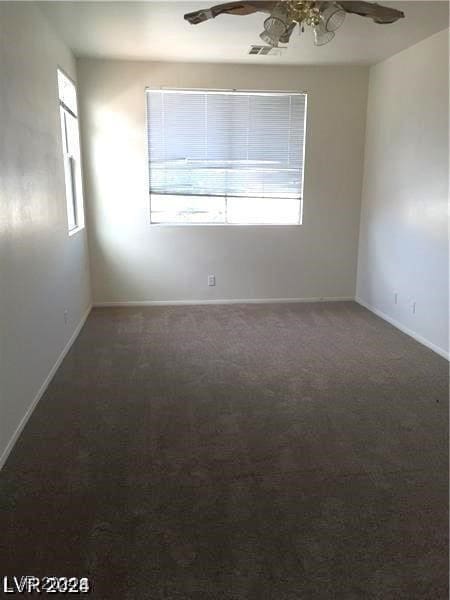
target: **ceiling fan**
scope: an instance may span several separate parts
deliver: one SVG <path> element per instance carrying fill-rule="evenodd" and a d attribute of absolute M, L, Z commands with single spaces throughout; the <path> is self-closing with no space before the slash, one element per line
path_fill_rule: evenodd
<path fill-rule="evenodd" d="M 370 18 L 377 24 L 388 24 L 393 23 L 405 16 L 402 11 L 374 3 L 362 1 L 330 1 L 286 0 L 279 1 L 251 0 L 239 2 L 230 2 L 185 14 L 184 18 L 191 24 L 198 24 L 223 14 L 229 14 L 241 16 L 259 12 L 269 14 L 264 23 L 264 30 L 259 37 L 270 46 L 277 47 L 281 44 L 287 44 L 296 26 L 303 32 L 305 25 L 313 28 L 315 44 L 319 46 L 327 43 L 333 39 L 336 31 L 342 24 L 347 13 L 351 13 L 361 16 Z"/>

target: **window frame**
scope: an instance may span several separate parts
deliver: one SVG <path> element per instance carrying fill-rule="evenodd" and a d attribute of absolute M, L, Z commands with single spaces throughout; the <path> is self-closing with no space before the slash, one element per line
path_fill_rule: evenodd
<path fill-rule="evenodd" d="M 67 231 L 70 237 L 85 229 L 84 191 L 81 150 L 81 142 L 78 109 L 78 92 L 76 82 L 73 78 L 69 76 L 65 70 L 58 65 L 56 70 L 57 74 L 58 103 L 60 120 L 61 142 L 63 160 L 64 180 L 66 205 Z M 72 84 L 74 88 L 76 101 L 77 114 L 63 101 L 60 94 L 59 81 L 59 73 Z M 68 131 L 67 116 L 75 120 L 76 132 L 78 140 L 78 157 L 73 156 L 69 151 Z M 73 213 L 75 226 L 70 227 L 70 222 L 69 213 Z M 70 172 L 70 187 L 68 189 L 67 174 L 67 167 Z M 70 198 L 68 192 L 70 188 Z M 69 204 L 71 205 L 70 211 Z"/>
<path fill-rule="evenodd" d="M 306 151 L 307 123 L 308 105 L 308 92 L 296 90 L 267 90 L 223 88 L 197 88 L 154 86 L 145 86 L 146 118 L 147 158 L 147 190 L 149 197 L 149 226 L 154 227 L 235 227 L 279 228 L 300 227 L 303 223 L 304 194 Z M 150 157 L 149 128 L 150 124 L 149 115 L 147 94 L 156 91 L 178 92 L 219 93 L 228 93 L 268 95 L 276 95 L 280 94 L 293 95 L 303 95 L 305 98 L 305 105 L 303 129 L 303 145 L 302 149 L 303 165 L 301 183 L 301 192 L 299 200 L 299 215 L 298 222 L 294 223 L 243 223 L 221 222 L 156 222 L 152 221 L 152 211 L 151 207 L 152 195 L 150 188 Z"/>

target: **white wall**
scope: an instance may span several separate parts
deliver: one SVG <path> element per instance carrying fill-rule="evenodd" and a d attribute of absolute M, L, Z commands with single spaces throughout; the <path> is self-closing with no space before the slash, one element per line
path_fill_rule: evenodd
<path fill-rule="evenodd" d="M 55 37 L 37 7 L 30 3 L 0 2 L 0 467 L 15 433 L 57 360 L 90 305 L 87 247 L 85 231 L 68 238 L 56 71 L 58 64 L 75 78 L 75 64 L 71 54 Z M 64 311 L 68 308 L 68 324 L 64 323 Z"/>
<path fill-rule="evenodd" d="M 357 296 L 365 303 L 438 350 L 448 353 L 448 196 L 449 158 L 448 149 L 449 117 L 448 80 L 449 74 L 448 31 L 443 31 L 371 68 L 367 117 L 367 133 L 358 265 Z M 416 301 L 416 313 L 412 314 L 410 304 Z M 394 303 L 394 293 L 398 293 L 398 304 Z"/>
<path fill-rule="evenodd" d="M 298 67 L 152 63 L 82 59 L 77 64 L 81 99 L 86 189 L 89 208 L 91 267 L 94 302 L 331 297 L 353 297 L 355 288 L 368 76 L 368 69 L 361 67 Z M 303 225 L 298 227 L 149 226 L 149 213 L 145 103 L 144 90 L 146 86 L 298 90 L 308 91 L 305 190 Z M 216 274 L 217 287 L 207 288 L 208 273 Z"/>

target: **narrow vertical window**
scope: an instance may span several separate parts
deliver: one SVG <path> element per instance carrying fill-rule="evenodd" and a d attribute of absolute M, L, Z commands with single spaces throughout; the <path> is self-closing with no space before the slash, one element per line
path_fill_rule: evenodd
<path fill-rule="evenodd" d="M 69 235 L 84 227 L 84 215 L 82 185 L 81 162 L 79 132 L 76 90 L 74 83 L 58 68 L 58 84 L 63 153 L 68 226 Z"/>

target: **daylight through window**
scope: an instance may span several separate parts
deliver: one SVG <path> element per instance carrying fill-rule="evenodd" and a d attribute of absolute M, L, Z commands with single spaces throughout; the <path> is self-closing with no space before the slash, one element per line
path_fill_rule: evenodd
<path fill-rule="evenodd" d="M 84 226 L 84 217 L 82 187 L 81 162 L 76 89 L 74 84 L 62 71 L 58 69 L 58 83 L 62 139 L 66 194 L 68 229 L 70 234 L 80 229 Z"/>
<path fill-rule="evenodd" d="M 279 224 L 289 225 L 301 223 L 306 111 L 306 93 L 184 90 L 147 90 L 150 199 L 151 223 L 206 224 Z"/>

